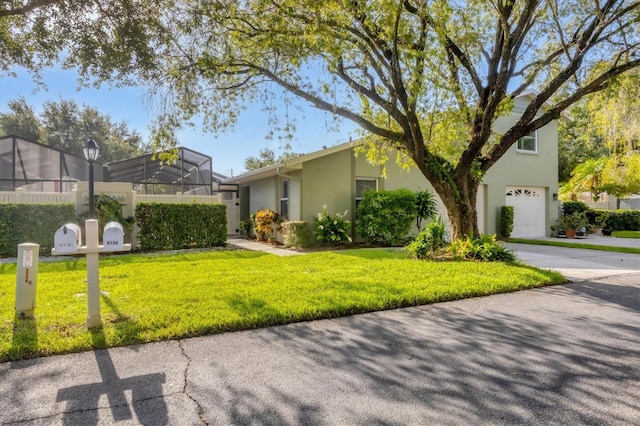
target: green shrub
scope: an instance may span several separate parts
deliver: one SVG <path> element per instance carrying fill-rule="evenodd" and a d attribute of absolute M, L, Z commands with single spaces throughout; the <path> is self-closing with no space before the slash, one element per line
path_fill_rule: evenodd
<path fill-rule="evenodd" d="M 476 238 L 465 237 L 467 239 L 458 239 L 450 244 L 449 249 L 455 259 L 471 259 L 485 261 L 493 261 L 514 262 L 516 258 L 514 254 L 496 240 L 496 236 L 486 234 Z"/>
<path fill-rule="evenodd" d="M 309 223 L 302 221 L 287 221 L 282 224 L 282 228 L 284 235 L 284 244 L 288 247 L 298 247 L 302 248 L 311 247 L 313 244 L 313 233 Z"/>
<path fill-rule="evenodd" d="M 334 216 L 328 215 L 326 206 L 323 206 L 323 211 L 317 215 L 314 219 L 316 240 L 321 242 L 335 245 L 346 242 L 351 242 L 352 240 L 349 234 L 351 229 L 351 225 L 350 221 L 345 219 L 347 212 L 346 210 L 344 214 L 336 213 Z"/>
<path fill-rule="evenodd" d="M 443 219 L 439 217 L 437 221 L 433 221 L 426 226 L 424 230 L 420 231 L 413 242 L 408 245 L 406 249 L 410 255 L 418 259 L 426 259 L 441 251 L 446 244 L 446 228 Z"/>
<path fill-rule="evenodd" d="M 57 230 L 66 223 L 76 222 L 75 213 L 75 205 L 70 203 L 58 204 L 33 204 L 11 203 L 1 203 L 0 208 L 0 256 L 13 257 L 17 256 L 17 245 L 26 242 L 30 242 L 40 244 L 40 255 L 49 255 L 54 244 L 54 235 Z"/>
<path fill-rule="evenodd" d="M 514 218 L 514 206 L 501 206 L 500 227 L 500 235 L 505 238 L 509 238 L 513 230 Z"/>
<path fill-rule="evenodd" d="M 100 227 L 103 228 L 106 223 L 114 221 L 119 222 L 125 230 L 133 228 L 134 218 L 132 217 L 125 218 L 122 213 L 122 207 L 116 196 L 101 193 L 95 197 L 95 204 L 96 216 L 99 222 Z"/>
<path fill-rule="evenodd" d="M 590 209 L 584 202 L 576 201 L 564 201 L 562 204 L 562 211 L 563 215 L 570 215 L 576 212 L 580 213 L 582 212 L 586 212 Z"/>
<path fill-rule="evenodd" d="M 222 204 L 199 204 L 195 203 L 189 204 L 165 203 L 139 203 L 136 207 L 135 218 L 139 228 L 138 236 L 142 250 L 158 250 L 211 247 L 224 245 L 227 238 L 227 229 L 226 206 Z"/>
<path fill-rule="evenodd" d="M 408 189 L 401 189 L 392 191 L 372 191 L 366 192 L 358 207 L 358 215 L 357 228 L 360 235 L 368 242 L 379 243 L 390 245 L 399 245 L 410 232 L 413 222 L 416 217 L 416 194 Z"/>
<path fill-rule="evenodd" d="M 571 214 L 566 214 L 562 216 L 558 222 L 560 229 L 565 230 L 575 230 L 577 231 L 587 227 L 588 221 L 586 216 L 586 212 L 580 212 L 576 211 Z"/>
<path fill-rule="evenodd" d="M 616 210 L 609 212 L 606 218 L 606 228 L 615 231 L 635 231 L 640 230 L 640 210 Z"/>
<path fill-rule="evenodd" d="M 239 223 L 239 235 L 242 237 L 246 238 L 250 238 L 253 234 L 254 223 L 253 222 L 253 218 L 252 218 L 248 220 L 240 220 Z"/>
<path fill-rule="evenodd" d="M 606 221 L 608 217 L 609 211 L 603 210 L 598 210 L 590 209 L 585 214 L 588 222 L 591 227 L 603 229 L 607 227 Z"/>
<path fill-rule="evenodd" d="M 626 230 L 631 231 L 635 231 L 640 230 L 640 210 L 591 210 L 586 213 L 589 223 L 595 226 L 605 228 L 614 231 L 622 231 Z"/>

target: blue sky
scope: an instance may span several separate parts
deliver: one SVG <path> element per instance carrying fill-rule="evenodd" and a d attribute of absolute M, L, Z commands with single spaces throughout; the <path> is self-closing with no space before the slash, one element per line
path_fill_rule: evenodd
<path fill-rule="evenodd" d="M 145 88 L 141 87 L 114 88 L 104 85 L 99 89 L 89 88 L 77 89 L 77 73 L 56 68 L 45 71 L 42 78 L 48 89 L 39 91 L 28 73 L 18 70 L 18 78 L 4 76 L 0 77 L 0 112 L 8 112 L 7 103 L 22 95 L 39 115 L 43 103 L 49 100 L 71 99 L 78 103 L 94 107 L 103 113 L 109 115 L 116 121 L 125 121 L 130 129 L 136 129 L 147 141 L 148 135 L 148 125 L 152 119 L 152 112 L 144 103 Z M 269 133 L 268 114 L 262 111 L 262 105 L 251 105 L 241 115 L 235 128 L 223 134 L 217 135 L 203 133 L 201 128 L 188 128 L 179 134 L 179 143 L 183 146 L 211 156 L 214 170 L 227 175 L 237 175 L 242 172 L 244 159 L 250 156 L 257 156 L 260 150 L 267 147 L 279 154 L 281 143 L 277 140 L 268 141 L 264 137 Z M 354 138 L 358 137 L 356 124 L 342 119 L 339 132 L 329 131 L 326 123 L 331 123 L 332 119 L 330 115 L 300 102 L 301 112 L 294 112 L 297 119 L 297 130 L 291 143 L 293 152 L 307 153 L 348 141 L 350 136 Z M 288 108 L 291 116 L 293 108 Z"/>

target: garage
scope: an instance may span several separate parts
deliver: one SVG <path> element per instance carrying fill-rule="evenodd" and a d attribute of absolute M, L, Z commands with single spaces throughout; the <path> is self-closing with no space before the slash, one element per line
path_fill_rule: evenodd
<path fill-rule="evenodd" d="M 546 212 L 545 188 L 539 187 L 526 187 L 506 186 L 506 205 L 514 206 L 514 222 L 511 237 L 526 237 L 543 236 L 547 233 L 545 232 Z"/>

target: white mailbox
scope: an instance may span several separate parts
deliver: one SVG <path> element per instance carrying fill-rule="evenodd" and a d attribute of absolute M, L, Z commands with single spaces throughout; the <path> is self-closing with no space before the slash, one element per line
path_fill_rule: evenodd
<path fill-rule="evenodd" d="M 122 225 L 119 222 L 113 221 L 108 223 L 104 226 L 103 239 L 103 251 L 122 251 L 124 247 L 124 233 Z"/>
<path fill-rule="evenodd" d="M 55 255 L 60 254 L 64 254 L 77 253 L 79 245 L 81 244 L 81 231 L 79 226 L 72 223 L 68 223 L 56 231 L 54 235 L 54 249 L 51 253 Z"/>

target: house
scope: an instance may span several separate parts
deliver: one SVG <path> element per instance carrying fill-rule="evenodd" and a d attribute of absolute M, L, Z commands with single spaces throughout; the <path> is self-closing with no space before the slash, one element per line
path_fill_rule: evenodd
<path fill-rule="evenodd" d="M 238 185 L 240 198 L 240 219 L 245 220 L 260 209 L 274 209 L 290 220 L 300 220 L 312 223 L 325 204 L 330 214 L 348 210 L 348 217 L 354 224 L 356 207 L 365 190 L 392 190 L 402 188 L 435 192 L 424 176 L 413 166 L 410 171 L 403 171 L 395 162 L 395 156 L 391 154 L 385 166 L 387 177 L 383 177 L 383 166 L 369 164 L 363 155 L 356 156 L 354 150 L 357 142 L 349 142 L 304 155 L 228 179 L 224 183 Z M 517 142 L 485 176 L 479 189 L 477 203 L 479 231 L 483 233 L 498 233 L 501 206 L 506 205 L 514 206 L 515 219 L 512 237 L 546 236 L 550 234 L 550 227 L 558 219 L 557 183 L 558 167 L 558 124 L 556 120 Z M 526 108 L 529 96 L 517 97 L 511 116 L 497 118 L 495 125 L 496 133 L 504 132 Z M 439 202 L 441 216 L 446 217 L 444 206 Z"/>

